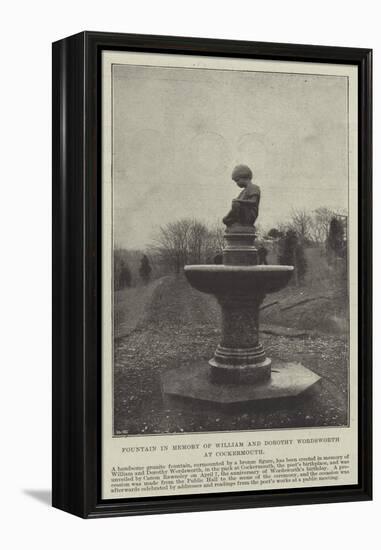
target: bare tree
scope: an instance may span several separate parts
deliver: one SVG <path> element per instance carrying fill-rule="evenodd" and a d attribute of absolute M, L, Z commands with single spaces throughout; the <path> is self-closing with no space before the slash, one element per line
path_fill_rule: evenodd
<path fill-rule="evenodd" d="M 196 219 L 185 218 L 167 224 L 159 228 L 154 240 L 152 247 L 153 253 L 159 256 L 161 265 L 165 269 L 179 273 L 185 264 L 190 264 L 211 263 L 216 255 L 222 252 L 223 244 L 224 228 L 221 223 L 217 223 L 210 226 L 201 221 Z"/>
<path fill-rule="evenodd" d="M 320 207 L 314 211 L 314 216 L 312 221 L 311 232 L 310 230 L 312 240 L 317 243 L 323 243 L 327 240 L 329 232 L 330 224 L 331 220 L 334 215 L 333 211 L 325 207 Z"/>
<path fill-rule="evenodd" d="M 154 241 L 154 250 L 159 254 L 161 261 L 165 264 L 172 270 L 178 274 L 185 264 L 190 263 L 202 263 L 208 248 L 209 236 L 209 232 L 207 226 L 203 223 L 197 220 L 193 219 L 184 218 L 160 227 L 157 235 Z"/>
<path fill-rule="evenodd" d="M 205 251 L 207 259 L 211 259 L 217 254 L 222 253 L 224 245 L 224 235 L 225 229 L 221 222 L 216 222 L 208 228 L 207 247 Z"/>
<path fill-rule="evenodd" d="M 307 211 L 303 209 L 293 209 L 291 215 L 291 221 L 290 228 L 295 231 L 301 243 L 305 243 L 311 239 L 312 219 L 311 215 L 307 213 Z"/>
<path fill-rule="evenodd" d="M 205 251 L 207 247 L 209 234 L 208 229 L 205 224 L 201 222 L 194 219 L 195 220 L 191 220 L 188 237 L 188 251 L 189 259 L 191 263 L 200 264 L 205 256 Z"/>
<path fill-rule="evenodd" d="M 161 261 L 165 264 L 172 270 L 179 273 L 180 269 L 187 259 L 186 257 L 187 253 L 186 242 L 188 227 L 183 221 L 179 222 L 172 222 L 160 227 L 157 235 L 155 239 L 153 249 L 159 254 Z"/>

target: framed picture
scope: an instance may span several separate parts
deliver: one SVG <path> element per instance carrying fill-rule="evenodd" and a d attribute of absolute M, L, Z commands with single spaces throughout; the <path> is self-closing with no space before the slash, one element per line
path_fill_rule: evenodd
<path fill-rule="evenodd" d="M 53 43 L 53 506 L 82 517 L 92 517 L 363 500 L 371 499 L 371 50 L 365 49 L 85 32 Z"/>

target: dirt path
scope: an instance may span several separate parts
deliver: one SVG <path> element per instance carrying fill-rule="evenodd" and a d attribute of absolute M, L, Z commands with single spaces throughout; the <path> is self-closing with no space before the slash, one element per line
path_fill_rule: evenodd
<path fill-rule="evenodd" d="M 214 298 L 193 290 L 183 276 L 163 278 L 152 292 L 150 300 L 145 307 L 143 316 L 130 334 L 118 340 L 115 345 L 115 367 L 114 371 L 115 389 L 114 427 L 117 434 L 164 433 L 275 428 L 344 425 L 347 420 L 347 375 L 348 353 L 346 342 L 343 338 L 331 335 L 314 334 L 299 338 L 295 338 L 274 334 L 260 334 L 269 356 L 287 361 L 299 361 L 322 377 L 320 391 L 317 396 L 296 407 L 273 410 L 248 410 L 242 413 L 232 413 L 215 410 L 204 411 L 199 406 L 187 411 L 181 407 L 165 408 L 162 399 L 160 373 L 167 369 L 185 366 L 194 361 L 206 362 L 213 354 L 220 337 L 220 323 L 219 308 Z"/>
<path fill-rule="evenodd" d="M 114 297 L 114 335 L 116 339 L 130 334 L 144 318 L 147 305 L 150 304 L 154 291 L 163 283 L 164 277 L 159 279 L 155 280 L 144 286 L 139 286 L 116 291 Z"/>

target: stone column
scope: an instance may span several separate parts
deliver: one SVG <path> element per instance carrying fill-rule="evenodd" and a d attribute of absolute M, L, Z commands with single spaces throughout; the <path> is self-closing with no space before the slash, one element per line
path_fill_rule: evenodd
<path fill-rule="evenodd" d="M 266 357 L 262 344 L 259 342 L 258 329 L 259 308 L 264 298 L 263 294 L 250 295 L 246 292 L 237 291 L 222 295 L 216 296 L 221 307 L 222 315 L 222 337 L 213 358 L 209 362 L 212 374 L 212 379 L 217 382 L 228 383 L 243 383 L 248 382 L 253 383 L 268 379 L 271 374 L 271 360 Z"/>

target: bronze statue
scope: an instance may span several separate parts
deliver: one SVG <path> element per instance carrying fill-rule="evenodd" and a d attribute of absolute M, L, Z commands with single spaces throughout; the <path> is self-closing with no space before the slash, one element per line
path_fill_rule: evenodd
<path fill-rule="evenodd" d="M 252 227 L 258 217 L 260 197 L 260 187 L 252 183 L 252 179 L 253 175 L 251 170 L 248 166 L 242 165 L 237 165 L 232 172 L 232 180 L 235 181 L 238 186 L 243 189 L 236 199 L 233 199 L 232 203 L 232 207 L 228 214 L 223 219 L 223 223 L 229 228 L 235 224 Z"/>

